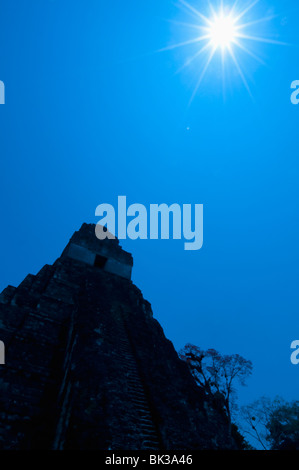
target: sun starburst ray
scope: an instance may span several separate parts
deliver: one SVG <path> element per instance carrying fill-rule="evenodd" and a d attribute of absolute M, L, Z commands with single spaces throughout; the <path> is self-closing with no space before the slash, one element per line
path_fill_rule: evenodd
<path fill-rule="evenodd" d="M 253 58 L 260 63 L 265 66 L 266 65 L 264 61 L 257 55 L 253 53 L 250 49 L 246 48 L 243 44 L 236 40 L 235 39 L 234 44 L 249 55 Z"/>
<path fill-rule="evenodd" d="M 199 36 L 199 37 L 176 44 L 171 45 L 161 49 L 157 52 L 161 52 L 170 50 L 181 47 L 200 42 L 209 38 L 209 36 L 207 35 L 202 35 L 204 36 Z"/>
<path fill-rule="evenodd" d="M 276 40 L 272 40 L 274 39 L 260 37 L 256 36 L 246 35 L 241 33 L 237 33 L 235 37 L 249 40 L 259 42 L 276 45 L 287 46 L 290 44 L 283 42 Z"/>
<path fill-rule="evenodd" d="M 254 0 L 249 6 L 242 11 L 241 12 L 239 15 L 234 17 L 235 24 L 236 23 L 238 23 L 242 17 L 243 17 L 258 3 L 259 3 L 260 0 Z"/>
<path fill-rule="evenodd" d="M 216 14 L 216 12 L 213 6 L 210 1 L 208 1 L 208 5 L 212 15 L 212 18 L 215 18 Z M 220 5 L 220 12 L 222 12 L 222 5 Z M 213 21 L 211 21 L 210 24 L 210 26 L 212 22 L 213 24 Z"/>
<path fill-rule="evenodd" d="M 177 70 L 176 74 L 180 73 L 182 70 L 188 66 L 196 59 L 205 51 L 210 48 L 210 43 L 208 43 L 205 45 L 191 57 L 184 63 L 182 67 L 181 67 Z"/>
<path fill-rule="evenodd" d="M 170 19 L 171 20 L 165 20 L 173 24 L 179 25 L 180 26 L 184 26 L 188 28 L 192 28 L 197 30 L 201 30 L 206 28 L 206 27 L 201 25 L 189 23 L 179 21 Z"/>
<path fill-rule="evenodd" d="M 194 7 L 184 0 L 179 0 L 179 2 L 192 12 L 197 16 L 199 17 L 203 20 L 208 24 L 211 24 L 211 20 L 201 13 L 196 9 Z"/>
<path fill-rule="evenodd" d="M 196 85 L 190 100 L 190 102 L 192 102 L 197 91 L 206 73 L 213 58 L 216 51 L 216 48 L 213 48 L 211 52 L 203 70 L 202 71 L 198 81 Z"/>
<path fill-rule="evenodd" d="M 252 22 L 244 23 L 239 25 L 235 25 L 236 30 L 240 29 L 244 29 L 248 27 L 256 25 L 260 23 L 271 21 L 276 18 L 277 18 L 278 15 L 273 15 L 271 16 L 270 16 L 258 19 L 259 20 L 250 21 Z"/>
<path fill-rule="evenodd" d="M 233 5 L 228 6 L 227 0 L 218 0 L 218 8 L 215 9 L 216 0 L 213 3 L 209 0 L 206 3 L 206 8 L 209 13 L 205 11 L 204 14 L 186 0 L 178 0 L 180 6 L 192 19 L 192 23 L 175 22 L 190 29 L 194 29 L 201 32 L 201 35 L 185 41 L 165 47 L 160 51 L 166 51 L 199 43 L 199 49 L 184 62 L 177 72 L 180 72 L 196 60 L 203 56 L 203 52 L 209 49 L 211 50 L 210 54 L 200 64 L 199 78 L 196 85 L 190 101 L 192 101 L 204 78 L 217 51 L 221 61 L 222 80 L 224 81 L 224 74 L 227 73 L 225 65 L 227 60 L 233 63 L 232 66 L 236 68 L 248 92 L 251 95 L 250 87 L 241 66 L 242 62 L 242 55 L 247 55 L 260 64 L 265 65 L 265 63 L 257 53 L 255 43 L 284 46 L 291 45 L 273 38 L 265 36 L 262 26 L 276 18 L 279 15 L 265 15 L 259 18 L 254 18 L 252 11 L 255 6 L 261 1 L 259 0 L 249 0 L 245 2 L 246 6 L 241 7 L 241 0 L 235 0 Z M 235 50 L 239 50 L 240 53 L 236 57 Z M 194 17 L 198 23 L 194 24 Z"/>
<path fill-rule="evenodd" d="M 239 2 L 239 0 L 235 0 L 235 1 L 232 7 L 231 6 L 230 15 L 231 13 L 234 17 L 234 13 Z M 223 5 L 223 2 L 222 3 Z"/>
<path fill-rule="evenodd" d="M 244 74 L 239 64 L 231 47 L 228 48 L 228 49 L 231 56 L 234 62 L 240 76 L 247 90 L 251 97 L 252 97 L 251 91 Z"/>

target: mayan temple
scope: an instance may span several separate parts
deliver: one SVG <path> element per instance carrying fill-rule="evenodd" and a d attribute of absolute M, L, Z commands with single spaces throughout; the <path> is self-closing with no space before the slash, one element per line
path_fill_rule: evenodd
<path fill-rule="evenodd" d="M 5 343 L 5 364 L 0 366 L 0 449 L 45 449 L 160 450 L 224 449 L 232 447 L 225 415 L 210 402 L 203 391 L 195 383 L 186 365 L 179 358 L 171 342 L 166 338 L 160 325 L 153 317 L 151 307 L 131 280 L 133 257 L 121 248 L 117 239 L 98 240 L 95 235 L 95 225 L 84 223 L 80 230 L 74 234 L 62 254 L 53 265 L 45 265 L 37 275 L 28 275 L 18 287 L 8 286 L 0 295 L 0 339 Z"/>

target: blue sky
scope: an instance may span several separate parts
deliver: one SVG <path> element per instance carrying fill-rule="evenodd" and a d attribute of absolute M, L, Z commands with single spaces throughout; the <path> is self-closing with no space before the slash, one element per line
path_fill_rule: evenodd
<path fill-rule="evenodd" d="M 293 44 L 285 46 L 254 42 L 254 52 L 264 60 L 265 66 L 244 53 L 238 56 L 251 90 L 250 96 L 233 62 L 225 61 L 225 88 L 222 81 L 220 59 L 216 55 L 191 104 L 191 97 L 205 60 L 205 55 L 177 74 L 183 64 L 197 49 L 194 45 L 157 53 L 159 49 L 194 37 L 194 31 L 177 23 L 191 21 L 188 13 L 174 2 L 166 0 L 137 1 L 63 0 L 2 0 L 0 10 L 0 78 L 6 86 L 6 104 L 0 108 L 1 164 L 1 259 L 0 290 L 9 284 L 18 285 L 28 272 L 35 273 L 45 264 L 54 262 L 73 233 L 84 222 L 96 222 L 95 209 L 101 203 L 116 204 L 118 195 L 126 195 L 129 203 L 204 204 L 204 247 L 196 252 L 184 251 L 182 241 L 125 240 L 120 244 L 134 255 L 133 280 L 152 304 L 154 314 L 177 349 L 189 341 L 204 348 L 213 347 L 223 353 L 238 353 L 253 361 L 254 373 L 246 388 L 239 393 L 243 404 L 264 395 L 281 395 L 288 399 L 297 398 L 299 368 L 290 363 L 290 343 L 299 337 L 298 242 L 299 164 L 297 143 L 299 108 L 290 103 L 290 83 L 299 78 L 299 50 L 298 7 L 294 0 L 262 0 L 249 12 L 248 21 L 275 14 L 274 19 L 255 26 L 262 36 Z M 192 4 L 201 11 L 207 2 L 193 0 Z M 249 3 L 239 0 L 240 9 Z"/>

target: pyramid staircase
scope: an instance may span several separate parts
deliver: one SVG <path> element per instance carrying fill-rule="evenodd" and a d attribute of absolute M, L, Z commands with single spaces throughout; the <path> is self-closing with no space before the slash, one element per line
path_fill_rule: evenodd
<path fill-rule="evenodd" d="M 118 321 L 118 332 L 117 336 L 118 340 L 118 350 L 122 359 L 123 365 L 123 373 L 127 376 L 128 398 L 128 402 L 132 403 L 136 411 L 136 415 L 138 416 L 138 422 L 135 423 L 139 430 L 139 436 L 142 440 L 141 449 L 135 449 L 138 450 L 159 450 L 160 448 L 159 438 L 157 432 L 150 409 L 150 407 L 138 368 L 131 343 L 130 342 L 123 322 L 122 326 Z"/>

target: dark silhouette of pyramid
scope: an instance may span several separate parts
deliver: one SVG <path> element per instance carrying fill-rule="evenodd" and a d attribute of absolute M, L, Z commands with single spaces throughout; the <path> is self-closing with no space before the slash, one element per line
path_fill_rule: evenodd
<path fill-rule="evenodd" d="M 83 224 L 80 230 L 74 234 L 61 256 L 53 265 L 45 265 L 37 275 L 28 275 L 18 288 L 8 286 L 0 295 L 0 338 L 5 344 L 6 364 L 0 366 L 0 448 L 5 449 L 66 449 L 157 450 L 212 449 L 232 447 L 225 415 L 214 407 L 201 388 L 196 385 L 187 367 L 179 358 L 171 342 L 165 338 L 162 328 L 153 317 L 151 307 L 131 280 L 132 256 L 120 248 L 118 239 L 100 241 L 95 237 L 95 225 Z"/>

